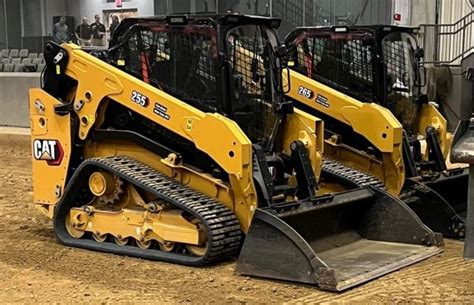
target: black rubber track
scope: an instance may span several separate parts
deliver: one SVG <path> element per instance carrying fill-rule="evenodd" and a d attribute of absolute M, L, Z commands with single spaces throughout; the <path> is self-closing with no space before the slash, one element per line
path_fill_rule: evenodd
<path fill-rule="evenodd" d="M 86 160 L 77 169 L 69 182 L 64 195 L 56 207 L 54 221 L 54 231 L 59 241 L 65 245 L 98 251 L 176 263 L 187 265 L 198 266 L 209 264 L 237 255 L 240 248 L 241 232 L 239 222 L 232 211 L 216 200 L 184 186 L 174 180 L 144 164 L 128 157 L 118 156 L 119 157 L 95 158 Z M 99 169 L 104 170 L 118 176 L 125 181 L 156 196 L 162 200 L 197 217 L 204 225 L 208 233 L 209 246 L 205 255 L 198 257 L 182 251 L 182 253 L 166 252 L 156 249 L 142 249 L 132 245 L 120 246 L 112 242 L 106 242 L 100 243 L 88 238 L 76 239 L 70 236 L 66 229 L 65 220 L 71 208 L 76 207 L 75 203 L 83 188 L 86 184 L 91 173 Z"/>
<path fill-rule="evenodd" d="M 346 166 L 340 162 L 333 160 L 328 159 L 324 159 L 322 169 L 322 175 L 324 175 L 336 179 L 336 180 L 350 185 L 356 187 L 362 187 L 373 186 L 385 190 L 384 183 L 379 180 L 374 176 L 368 173 L 363 172 L 358 170 L 351 167 Z"/>

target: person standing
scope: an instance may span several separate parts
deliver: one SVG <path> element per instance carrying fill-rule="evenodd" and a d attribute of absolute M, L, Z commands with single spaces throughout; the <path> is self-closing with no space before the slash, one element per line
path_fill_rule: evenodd
<path fill-rule="evenodd" d="M 75 33 L 75 35 L 79 42 L 81 46 L 91 46 L 92 34 L 91 28 L 90 27 L 87 22 L 87 18 L 83 16 L 82 20 L 82 24 L 77 27 Z"/>
<path fill-rule="evenodd" d="M 106 33 L 106 31 L 105 26 L 101 23 L 100 22 L 100 18 L 99 14 L 95 14 L 95 22 L 90 25 L 93 36 L 92 42 L 94 46 L 104 46 L 104 37 Z"/>
<path fill-rule="evenodd" d="M 112 15 L 112 22 L 109 28 L 110 36 L 110 38 L 111 40 L 116 29 L 119 24 L 119 19 L 117 15 Z"/>
<path fill-rule="evenodd" d="M 66 23 L 66 18 L 63 16 L 61 16 L 59 22 L 53 25 L 53 30 L 52 35 L 53 39 L 55 42 L 60 44 L 64 42 L 68 42 L 69 40 L 69 29 L 67 24 Z"/>

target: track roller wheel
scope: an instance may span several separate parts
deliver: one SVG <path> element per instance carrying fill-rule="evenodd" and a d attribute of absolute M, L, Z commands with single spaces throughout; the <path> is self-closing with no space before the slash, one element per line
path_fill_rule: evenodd
<path fill-rule="evenodd" d="M 145 241 L 135 240 L 137 246 L 142 249 L 149 249 L 151 247 L 152 243 L 152 241 L 150 240 Z"/>
<path fill-rule="evenodd" d="M 116 244 L 120 246 L 126 246 L 128 244 L 129 240 L 129 238 L 127 237 L 115 237 L 115 235 L 113 239 Z"/>
<path fill-rule="evenodd" d="M 186 245 L 187 250 L 192 254 L 199 257 L 200 256 L 204 256 L 206 253 L 208 249 L 208 238 L 207 234 L 205 230 L 205 227 L 199 219 L 194 217 L 189 220 L 192 224 L 196 225 L 197 228 L 200 232 L 200 238 L 199 245 Z"/>
<path fill-rule="evenodd" d="M 107 234 L 101 234 L 97 232 L 98 233 L 93 233 L 92 236 L 95 241 L 101 243 L 106 241 L 107 239 Z"/>
<path fill-rule="evenodd" d="M 77 229 L 77 223 L 81 221 L 80 216 L 81 218 L 81 214 L 78 214 L 77 217 L 78 217 L 77 222 L 72 220 L 70 215 L 67 216 L 65 221 L 66 227 L 66 229 L 70 236 L 76 239 L 79 239 L 83 237 L 86 231 Z"/>
<path fill-rule="evenodd" d="M 160 250 L 164 251 L 165 252 L 171 252 L 173 251 L 175 247 L 175 243 L 171 242 L 165 242 L 163 243 L 159 243 L 159 246 Z"/>

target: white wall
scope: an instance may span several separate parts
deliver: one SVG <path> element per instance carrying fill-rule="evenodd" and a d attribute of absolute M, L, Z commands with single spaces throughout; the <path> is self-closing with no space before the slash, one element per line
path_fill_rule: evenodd
<path fill-rule="evenodd" d="M 45 32 L 42 34 L 45 35 L 50 36 L 52 32 L 53 22 L 53 18 L 54 16 L 58 16 L 65 15 L 66 13 L 66 4 L 64 0 L 46 0 L 44 1 L 45 21 Z"/>
<path fill-rule="evenodd" d="M 421 24 L 434 24 L 436 20 L 436 0 L 412 0 L 411 10 L 411 23 L 410 25 L 414 26 L 418 26 Z"/>
<path fill-rule="evenodd" d="M 115 7 L 115 3 L 108 3 L 104 0 L 66 0 L 66 10 L 67 14 L 76 18 L 76 25 L 80 24 L 82 17 L 88 17 L 89 22 L 93 22 L 94 16 L 96 14 L 100 14 L 102 17 L 102 12 L 105 10 L 120 10 Z M 141 16 L 150 16 L 154 14 L 154 5 L 152 0 L 133 0 L 129 2 L 123 2 L 122 9 L 137 9 L 138 15 Z"/>
<path fill-rule="evenodd" d="M 473 10 L 473 8 L 469 1 L 470 0 L 443 0 L 441 3 L 441 9 L 440 24 L 451 24 L 456 22 Z"/>
<path fill-rule="evenodd" d="M 0 117 L 0 126 L 6 126 L 29 127 L 30 125 L 28 102 L 28 90 L 31 88 L 36 88 L 40 86 L 40 73 L 10 73 L 2 72 L 0 75 L 0 91 L 2 94 L 0 105 L 0 113 L 6 114 Z"/>

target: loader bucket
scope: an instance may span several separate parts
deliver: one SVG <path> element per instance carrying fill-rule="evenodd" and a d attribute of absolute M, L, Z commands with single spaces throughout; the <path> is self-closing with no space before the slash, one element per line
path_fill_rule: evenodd
<path fill-rule="evenodd" d="M 438 179 L 434 182 L 427 183 L 425 182 L 421 183 L 412 178 L 406 179 L 403 188 L 402 194 L 410 194 L 409 198 L 403 198 L 403 200 L 417 215 L 426 226 L 435 231 L 442 233 L 444 237 L 453 238 L 464 238 L 465 234 L 465 218 L 467 203 L 467 192 L 468 174 L 464 175 L 459 175 L 451 177 L 446 177 Z M 450 199 L 458 203 L 457 206 L 461 213 L 455 210 L 451 203 Z M 464 218 L 462 212 L 462 200 L 464 200 Z"/>
<path fill-rule="evenodd" d="M 431 181 L 423 182 L 428 186 L 436 192 L 447 201 L 461 218 L 465 221 L 465 219 L 467 208 L 468 184 L 469 170 L 468 166 L 467 168 L 452 170 L 448 170 L 448 176 L 441 175 L 438 179 Z"/>
<path fill-rule="evenodd" d="M 292 206 L 286 206 L 269 209 L 257 209 L 242 248 L 236 268 L 238 274 L 248 275 L 313 284 L 324 290 L 341 291 L 427 258 L 441 252 L 442 237 L 428 229 L 411 210 L 401 201 L 380 190 L 369 188 L 363 188 L 333 195 L 322 202 L 305 202 Z"/>

